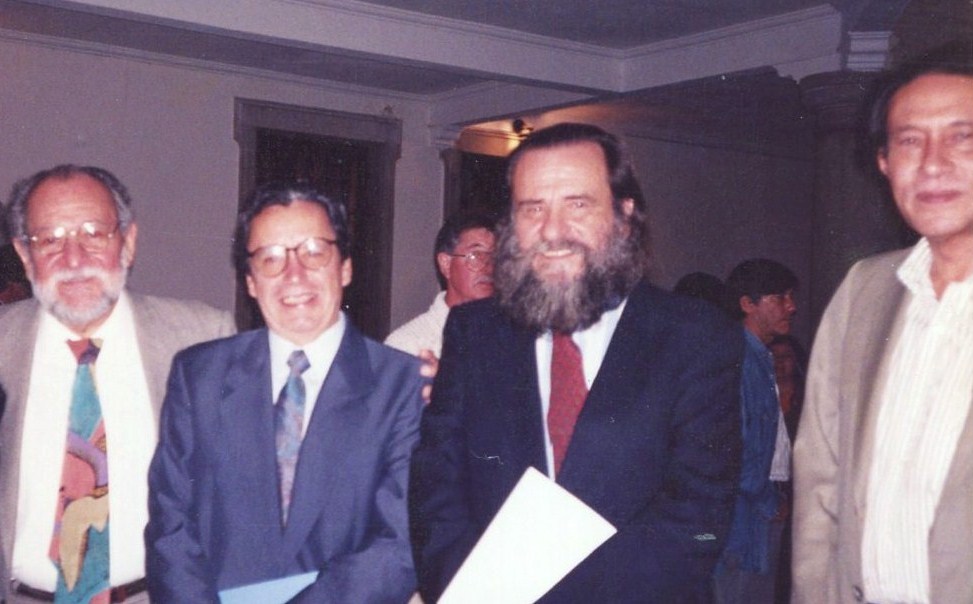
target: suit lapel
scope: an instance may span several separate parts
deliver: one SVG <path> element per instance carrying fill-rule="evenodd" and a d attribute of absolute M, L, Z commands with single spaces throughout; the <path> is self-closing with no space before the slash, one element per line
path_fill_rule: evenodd
<path fill-rule="evenodd" d="M 293 559 L 306 541 L 309 533 L 322 515 L 334 514 L 336 518 L 348 519 L 332 503 L 341 499 L 335 490 L 348 480 L 342 475 L 350 466 L 346 462 L 349 452 L 361 446 L 359 439 L 368 437 L 358 431 L 367 423 L 364 416 L 369 412 L 364 403 L 375 383 L 363 337 L 349 323 L 335 358 L 318 395 L 308 428 L 302 443 L 295 477 L 288 523 L 285 530 L 282 556 L 284 560 Z"/>
<path fill-rule="evenodd" d="M 177 334 L 167 329 L 158 329 L 159 321 L 152 311 L 151 306 L 147 304 L 142 296 L 129 292 L 137 343 L 142 360 L 143 370 L 148 388 L 150 402 L 157 425 L 167 386 L 167 381 L 173 354 L 183 347 Z"/>
<path fill-rule="evenodd" d="M 281 524 L 279 488 L 277 474 L 273 408 L 274 396 L 272 392 L 269 362 L 269 347 L 266 329 L 241 336 L 241 341 L 228 360 L 228 367 L 222 387 L 223 395 L 219 410 L 221 429 L 217 432 L 222 439 L 219 448 L 221 467 L 228 469 L 217 478 L 222 490 L 229 497 L 246 497 L 244 517 L 259 519 L 263 526 Z"/>
<path fill-rule="evenodd" d="M 867 308 L 857 309 L 852 323 L 861 325 L 860 330 L 852 330 L 854 334 L 850 344 L 861 348 L 846 356 L 861 361 L 861 378 L 857 381 L 859 390 L 853 400 L 859 403 L 853 407 L 854 435 L 853 464 L 856 507 L 860 518 L 864 518 L 868 479 L 874 446 L 874 440 L 883 387 L 887 380 L 889 367 L 904 321 L 908 297 L 892 271 L 890 275 L 892 281 L 884 287 L 883 294 L 866 298 L 876 301 Z"/>
<path fill-rule="evenodd" d="M 512 458 L 525 460 L 526 465 L 532 465 L 542 472 L 547 473 L 547 459 L 544 439 L 546 419 L 543 414 L 540 399 L 536 350 L 536 336 L 519 329 L 514 336 L 514 345 L 501 351 L 494 357 L 504 368 L 501 372 L 489 371 L 484 374 L 491 376 L 502 375 L 507 376 L 500 385 L 499 395 L 494 402 L 497 412 L 503 414 L 507 428 L 500 437 L 508 444 L 500 450 L 513 450 Z M 502 337 L 505 346 L 512 340 Z M 514 480 L 521 478 L 518 473 Z"/>
<path fill-rule="evenodd" d="M 12 308 L 4 317 L 11 327 L 0 339 L 4 344 L 0 349 L 0 384 L 4 388 L 7 398 L 5 411 L 0 420 L 0 507 L 0 537 L 3 541 L 0 562 L 7 564 L 7 573 L 12 559 L 12 551 L 15 534 L 17 501 L 19 492 L 19 464 L 24 418 L 33 359 L 33 353 L 40 322 L 41 308 L 34 300 L 19 303 L 16 308 Z M 4 587 L 0 587 L 0 598 L 4 592 Z M 4 570 L 1 563 L 0 570 Z"/>
<path fill-rule="evenodd" d="M 586 482 L 583 462 L 586 450 L 593 450 L 605 446 L 599 439 L 601 432 L 591 431 L 592 424 L 602 417 L 623 417 L 627 415 L 619 408 L 638 400 L 648 378 L 649 359 L 656 353 L 659 344 L 657 336 L 658 318 L 654 312 L 635 317 L 636 313 L 643 305 L 644 292 L 641 287 L 634 291 L 616 327 L 597 375 L 579 417 L 557 481 L 565 485 L 575 484 L 578 489 L 583 489 Z"/>

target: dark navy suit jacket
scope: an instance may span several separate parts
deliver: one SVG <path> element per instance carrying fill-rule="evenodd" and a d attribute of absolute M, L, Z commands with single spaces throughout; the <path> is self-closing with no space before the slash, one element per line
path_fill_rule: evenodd
<path fill-rule="evenodd" d="M 557 481 L 617 527 L 619 531 L 549 592 L 544 602 L 688 602 L 708 600 L 710 574 L 723 546 L 733 506 L 740 454 L 739 367 L 743 349 L 740 327 L 700 301 L 673 296 L 644 283 L 632 291 L 580 416 Z M 410 505 L 414 550 L 421 592 L 426 602 L 435 602 L 528 465 L 546 472 L 542 419 L 535 354 L 535 336 L 511 323 L 491 299 L 452 308 L 446 327 L 443 354 L 430 405 L 423 416 L 420 445 L 413 457 Z"/>
<path fill-rule="evenodd" d="M 303 602 L 406 602 L 416 585 L 409 543 L 406 502 L 410 454 L 415 446 L 422 405 L 418 360 L 364 338 L 350 323 L 322 388 L 301 447 L 286 530 L 281 528 L 267 331 L 259 330 L 189 348 L 175 356 L 162 413 L 159 444 L 150 469 L 150 520 L 146 530 L 147 574 L 153 602 L 216 602 L 218 590 L 320 569 L 319 579 L 296 599 Z"/>

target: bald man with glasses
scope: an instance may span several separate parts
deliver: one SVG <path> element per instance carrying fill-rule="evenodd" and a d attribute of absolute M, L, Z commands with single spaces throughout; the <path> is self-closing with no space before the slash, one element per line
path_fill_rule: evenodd
<path fill-rule="evenodd" d="M 245 204 L 238 221 L 233 253 L 250 295 L 256 299 L 268 327 L 191 348 L 176 356 L 163 409 L 159 444 L 149 472 L 150 519 L 146 534 L 149 593 L 155 602 L 216 602 L 221 591 L 298 576 L 309 582 L 290 602 L 407 602 L 416 585 L 409 540 L 406 505 L 409 460 L 416 441 L 422 402 L 418 359 L 365 338 L 340 311 L 342 291 L 352 279 L 351 243 L 343 206 L 304 184 L 271 184 L 257 190 Z M 267 601 L 251 593 L 251 601 Z"/>

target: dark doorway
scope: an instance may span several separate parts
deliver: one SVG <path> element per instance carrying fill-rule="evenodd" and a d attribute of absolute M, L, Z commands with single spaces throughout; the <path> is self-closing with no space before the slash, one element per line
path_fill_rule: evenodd
<path fill-rule="evenodd" d="M 241 146 L 241 200 L 257 185 L 274 180 L 306 179 L 333 199 L 341 200 L 347 207 L 352 244 L 353 280 L 345 290 L 342 307 L 352 322 L 368 336 L 381 340 L 388 333 L 390 316 L 391 250 L 394 163 L 398 156 L 400 126 L 397 120 L 345 114 L 247 101 L 237 101 L 237 139 Z M 239 329 L 259 327 L 263 322 L 257 306 L 247 293 L 242 275 L 237 286 L 236 316 Z"/>
<path fill-rule="evenodd" d="M 444 215 L 447 218 L 458 212 L 483 214 L 498 220 L 507 215 L 509 202 L 505 176 L 506 158 L 451 149 L 443 152 L 446 180 L 445 186 Z"/>

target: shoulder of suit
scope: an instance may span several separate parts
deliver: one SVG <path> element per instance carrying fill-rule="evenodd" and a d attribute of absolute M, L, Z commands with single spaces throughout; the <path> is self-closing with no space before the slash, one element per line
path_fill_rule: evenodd
<path fill-rule="evenodd" d="M 687 329 L 700 329 L 705 331 L 718 330 L 737 331 L 738 325 L 727 313 L 713 304 L 699 299 L 676 294 L 643 281 L 632 291 L 626 304 L 626 312 L 631 308 L 633 313 L 648 316 L 674 326 L 683 326 Z"/>
<path fill-rule="evenodd" d="M 513 323 L 500 306 L 495 297 L 490 297 L 472 301 L 451 307 L 447 319 L 447 325 L 451 322 L 458 322 L 477 326 L 490 325 L 496 328 L 503 326 L 514 327 Z"/>
<path fill-rule="evenodd" d="M 882 253 L 868 257 L 855 263 L 850 272 L 854 272 L 866 274 L 880 273 L 887 274 L 894 274 L 911 253 L 913 248 L 908 248 Z"/>
<path fill-rule="evenodd" d="M 0 335 L 14 331 L 25 329 L 25 323 L 29 320 L 33 318 L 39 317 L 40 307 L 35 299 L 32 298 L 8 304 L 0 305 Z"/>
<path fill-rule="evenodd" d="M 227 311 L 221 310 L 199 301 L 178 299 L 140 294 L 129 292 L 133 308 L 137 314 L 151 316 L 153 320 L 158 320 L 164 323 L 177 323 L 184 326 L 188 322 L 217 327 L 232 323 L 232 315 Z"/>

